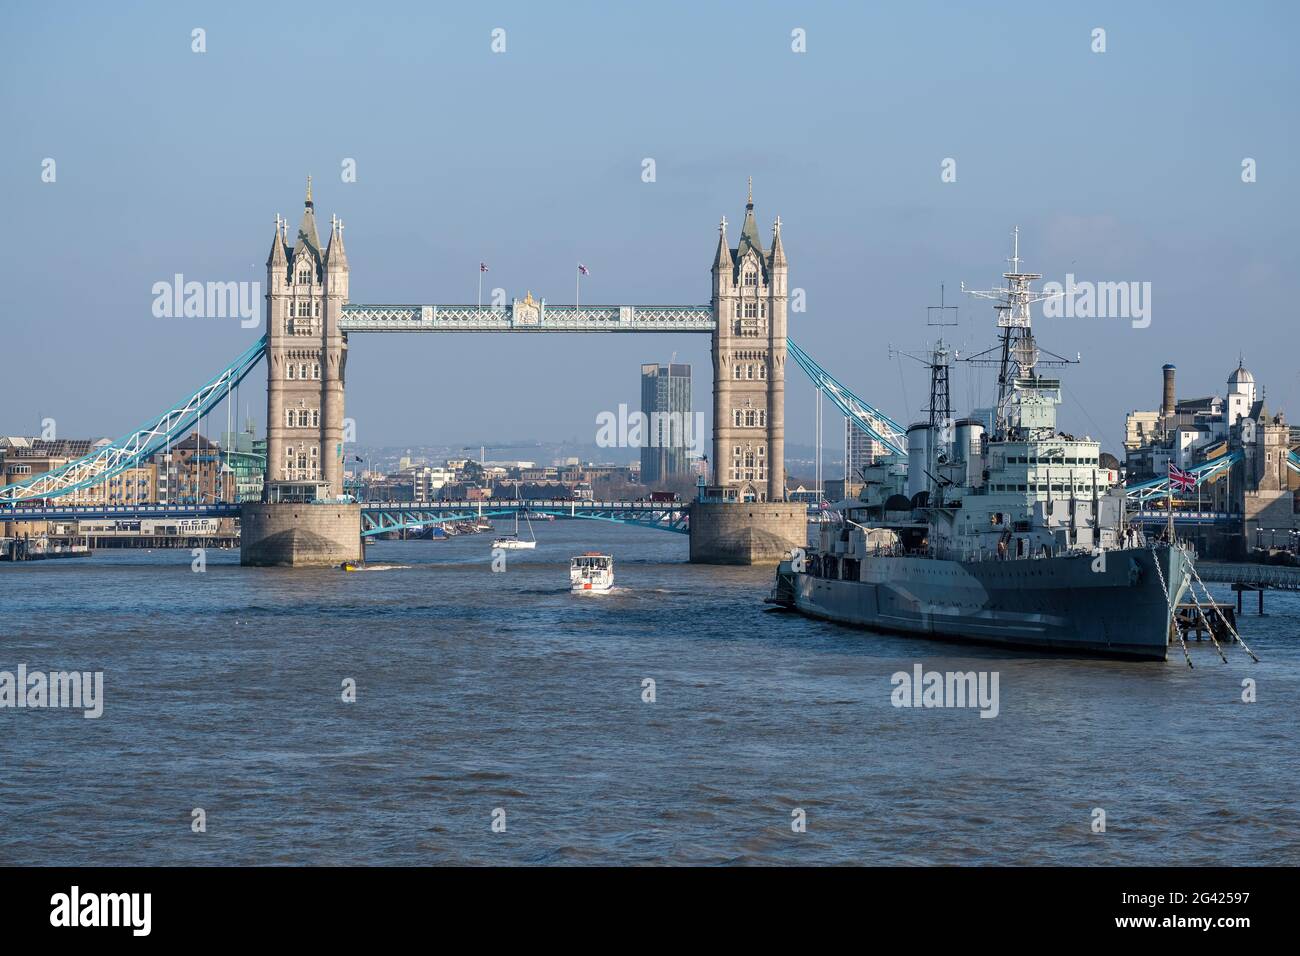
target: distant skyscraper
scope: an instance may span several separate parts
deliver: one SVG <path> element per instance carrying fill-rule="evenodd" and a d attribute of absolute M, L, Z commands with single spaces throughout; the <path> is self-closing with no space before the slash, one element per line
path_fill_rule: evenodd
<path fill-rule="evenodd" d="M 641 368 L 642 386 L 642 412 L 645 417 L 645 432 L 642 436 L 641 461 L 641 483 L 651 485 L 676 476 L 687 474 L 689 470 L 689 449 L 695 436 L 690 433 L 693 426 L 690 365 L 684 364 L 643 364 Z"/>
<path fill-rule="evenodd" d="M 885 446 L 855 425 L 852 420 L 845 417 L 845 479 L 849 482 L 862 482 L 861 470 L 866 467 L 875 463 L 878 458 L 886 454 Z"/>

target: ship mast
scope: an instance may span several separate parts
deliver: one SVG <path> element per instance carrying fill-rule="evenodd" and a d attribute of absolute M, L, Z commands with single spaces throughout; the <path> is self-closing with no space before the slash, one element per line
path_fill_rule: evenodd
<path fill-rule="evenodd" d="M 926 367 L 930 374 L 930 397 L 928 406 L 922 410 L 928 414 L 929 441 L 927 445 L 929 452 L 925 468 L 932 481 L 941 452 L 940 445 L 944 445 L 943 452 L 948 453 L 947 443 L 951 441 L 952 412 L 950 386 L 950 368 L 952 359 L 958 354 L 941 335 L 919 353 L 890 347 L 890 358 L 895 354 L 908 357 Z M 927 327 L 951 327 L 957 325 L 957 307 L 944 305 L 944 288 L 942 284 L 940 305 L 927 307 Z M 948 312 L 953 313 L 952 320 L 948 321 Z"/>
<path fill-rule="evenodd" d="M 951 419 L 950 378 L 949 374 L 951 357 L 955 355 L 940 336 L 931 352 L 930 369 L 931 373 L 929 413 L 929 425 L 932 435 L 938 435 Z M 927 326 L 957 326 L 957 306 L 946 306 L 944 298 L 944 287 L 941 283 L 940 305 L 927 307 Z M 952 322 L 947 321 L 947 312 L 953 312 Z"/>
<path fill-rule="evenodd" d="M 1033 378 L 1037 365 L 1063 365 L 1076 363 L 1048 351 L 1044 359 L 1033 334 L 1030 308 L 1033 303 L 1059 297 L 1065 293 L 1036 291 L 1029 288 L 1032 282 L 1042 278 L 1041 274 L 1021 272 L 1019 250 L 1019 230 L 1017 225 L 1013 231 L 1013 254 L 1008 260 L 1013 270 L 1002 274 L 1008 284 L 999 288 L 987 290 L 970 290 L 962 282 L 962 291 L 975 297 L 994 300 L 999 331 L 999 345 L 962 360 L 978 365 L 999 365 L 998 392 L 996 407 L 995 438 L 1004 439 L 1007 429 L 1007 409 L 1016 379 Z"/>

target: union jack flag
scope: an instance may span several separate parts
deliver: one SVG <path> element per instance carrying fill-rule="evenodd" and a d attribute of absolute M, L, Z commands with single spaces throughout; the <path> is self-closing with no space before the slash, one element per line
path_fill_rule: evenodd
<path fill-rule="evenodd" d="M 1188 491 L 1195 487 L 1197 483 L 1196 476 L 1179 468 L 1171 462 L 1168 467 L 1169 471 L 1168 479 L 1171 490 L 1184 491 Z"/>
<path fill-rule="evenodd" d="M 480 272 L 485 273 L 489 271 L 488 267 L 485 262 L 480 262 Z"/>
<path fill-rule="evenodd" d="M 581 275 L 589 275 L 589 270 L 584 264 L 580 263 L 578 265 L 578 269 Z"/>

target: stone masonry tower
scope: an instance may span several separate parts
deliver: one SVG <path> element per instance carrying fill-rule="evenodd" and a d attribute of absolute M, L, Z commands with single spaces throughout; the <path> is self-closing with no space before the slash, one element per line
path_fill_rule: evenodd
<path fill-rule="evenodd" d="M 343 223 L 333 217 L 328 247 L 322 252 L 316 224 L 309 176 L 304 210 L 293 245 L 289 245 L 279 216 L 267 265 L 266 319 L 268 331 L 267 468 L 264 502 L 305 502 L 336 499 L 343 494 L 343 440 L 344 384 L 347 344 L 339 328 L 342 307 L 348 300 L 349 268 L 343 242 Z"/>
<path fill-rule="evenodd" d="M 717 325 L 712 344 L 714 380 L 713 463 L 715 493 L 726 499 L 741 501 L 782 501 L 785 497 L 784 454 L 784 390 L 787 324 L 787 264 L 781 240 L 779 216 L 774 223 L 771 252 L 764 252 L 753 215 L 752 180 L 737 248 L 729 248 L 724 217 L 719 227 L 719 240 L 712 269 L 713 289 L 712 304 Z"/>

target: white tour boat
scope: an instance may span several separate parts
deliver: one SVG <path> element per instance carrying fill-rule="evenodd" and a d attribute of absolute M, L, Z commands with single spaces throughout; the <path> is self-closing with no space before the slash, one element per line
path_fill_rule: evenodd
<path fill-rule="evenodd" d="M 612 588 L 614 576 L 612 556 L 593 552 L 587 552 L 571 559 L 570 578 L 572 592 L 607 592 Z"/>

